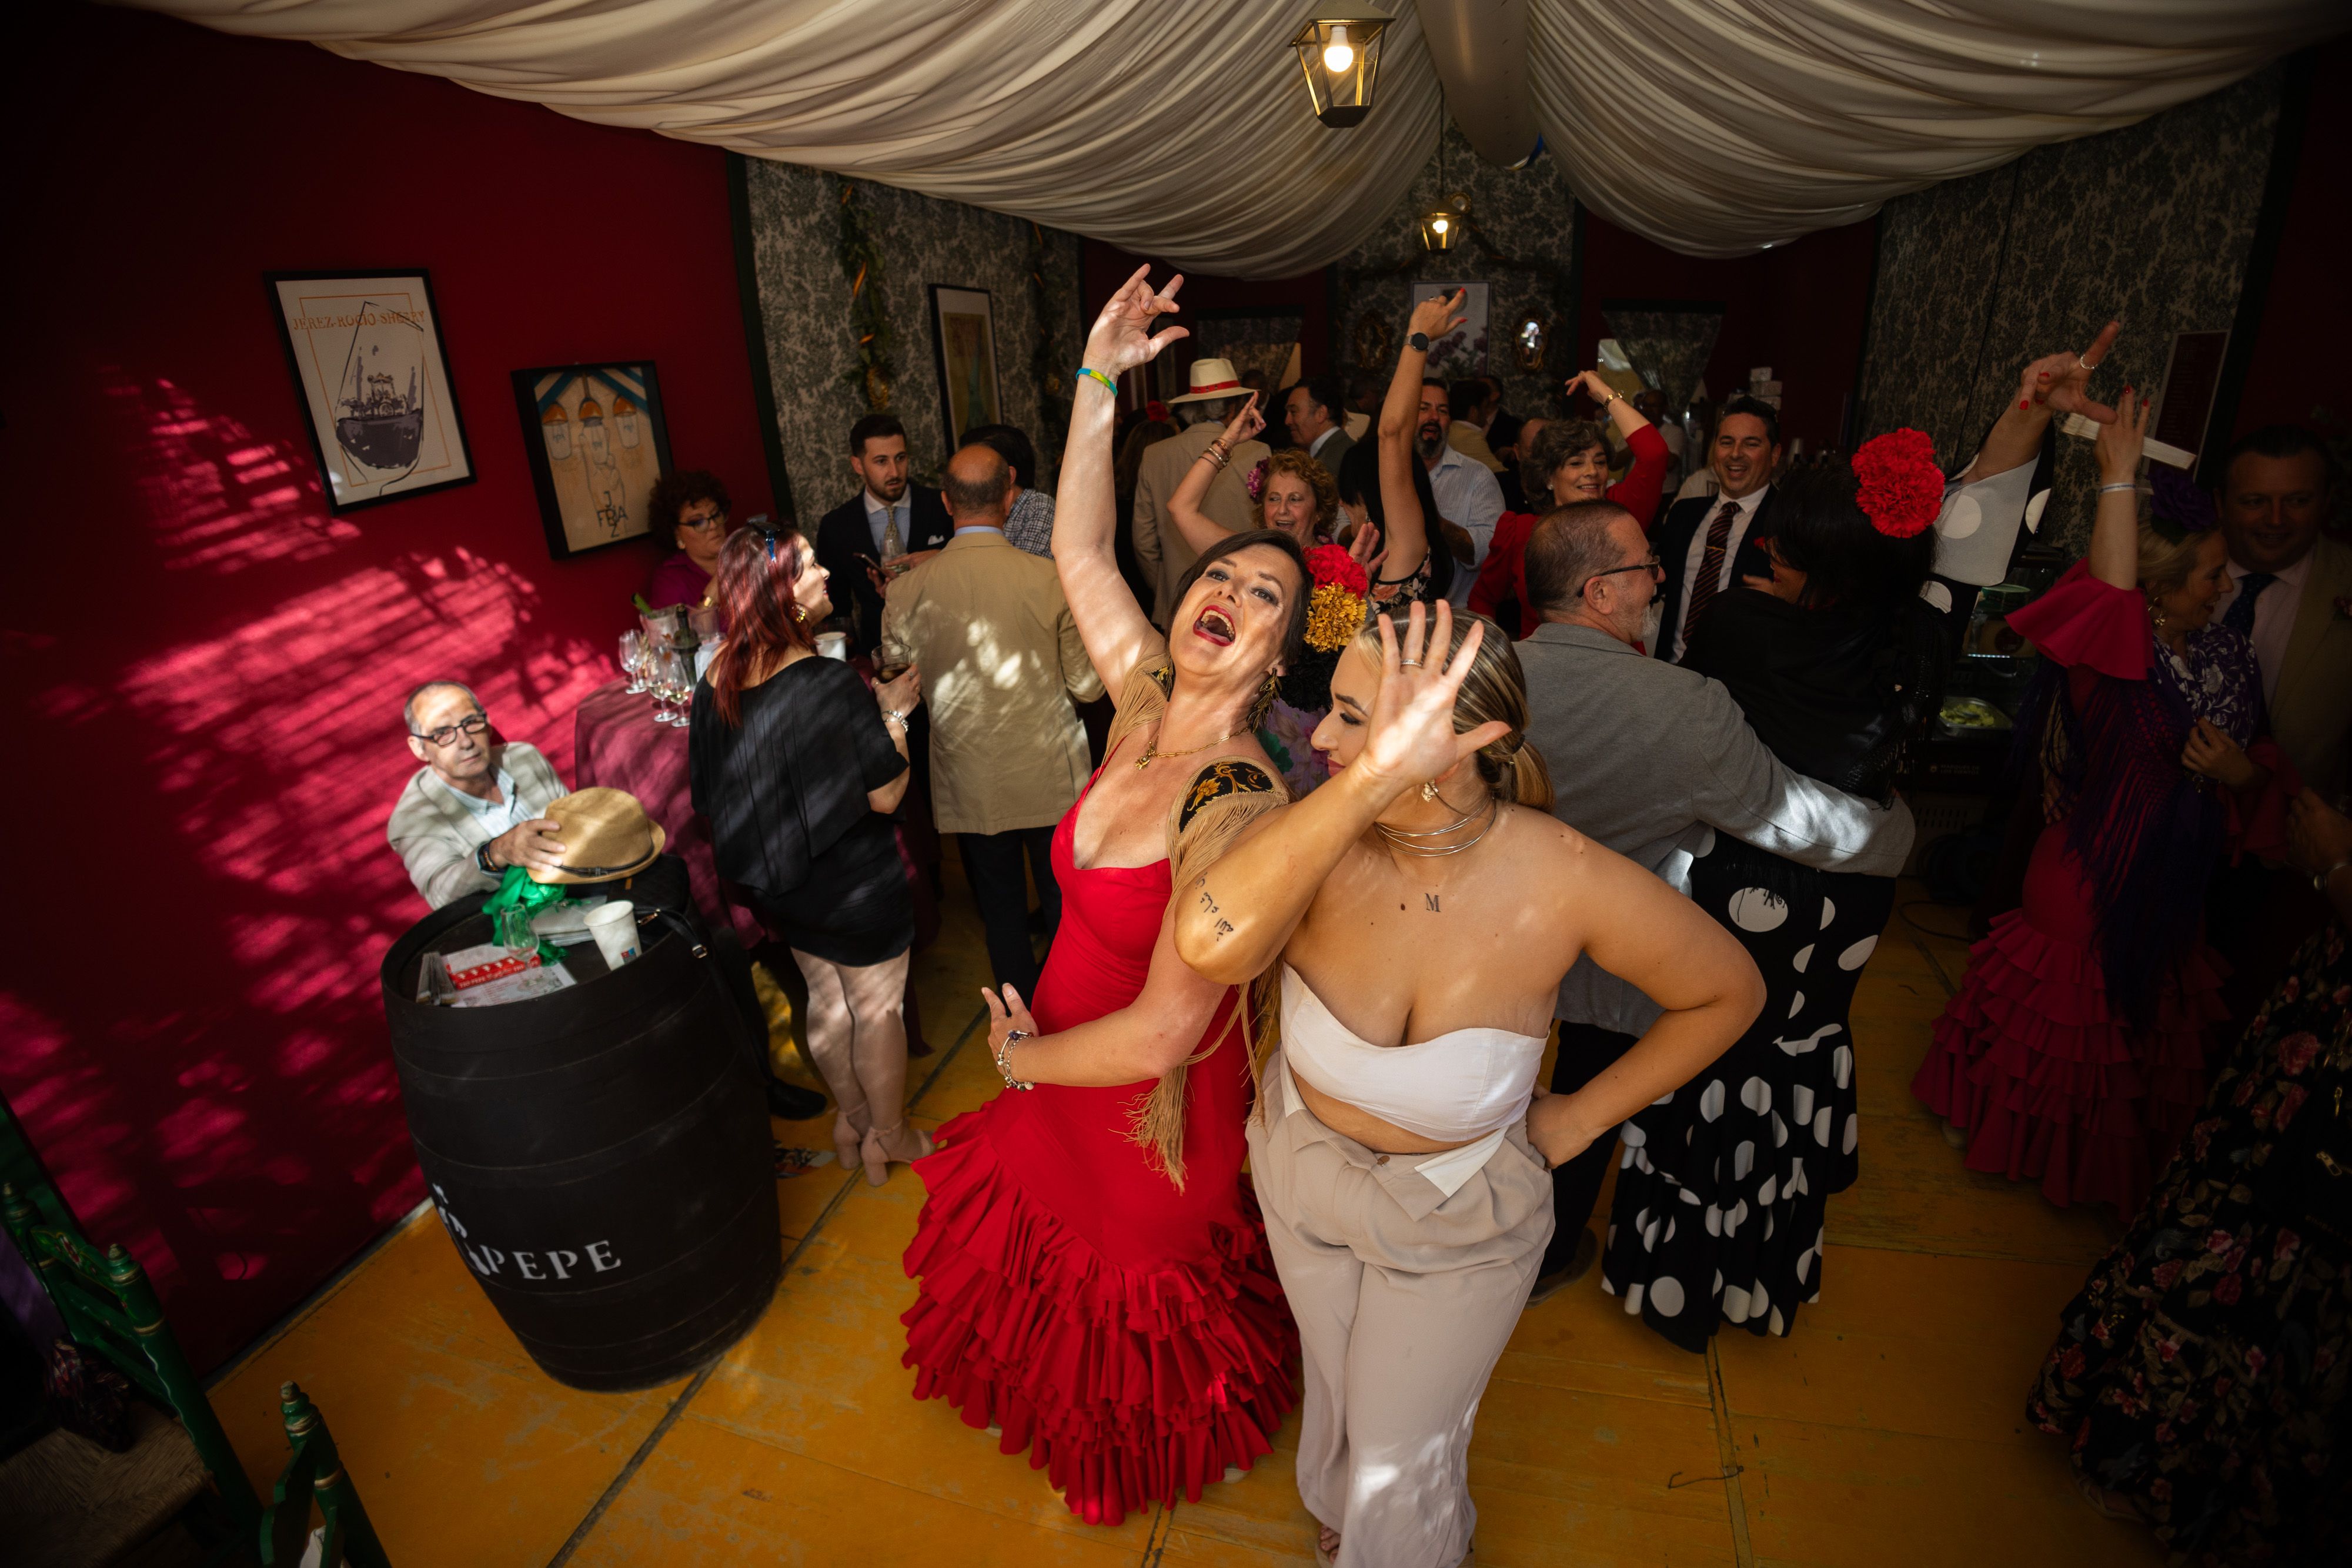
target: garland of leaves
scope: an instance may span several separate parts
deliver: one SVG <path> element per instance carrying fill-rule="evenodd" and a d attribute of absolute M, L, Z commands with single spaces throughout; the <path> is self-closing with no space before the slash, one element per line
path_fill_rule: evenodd
<path fill-rule="evenodd" d="M 850 287 L 850 323 L 856 337 L 856 363 L 841 377 L 862 395 L 868 412 L 887 410 L 897 372 L 890 352 L 890 330 L 880 296 L 884 265 L 883 252 L 867 226 L 863 206 L 856 201 L 856 186 L 848 179 L 840 180 L 837 215 L 836 261 Z"/>
<path fill-rule="evenodd" d="M 1031 367 L 1038 398 L 1038 450 L 1055 455 L 1055 464 L 1066 444 L 1072 404 L 1058 363 L 1058 335 L 1051 330 L 1050 293 L 1045 276 L 1048 252 L 1041 226 L 1033 221 L 1027 261 L 1029 295 L 1035 326 Z"/>

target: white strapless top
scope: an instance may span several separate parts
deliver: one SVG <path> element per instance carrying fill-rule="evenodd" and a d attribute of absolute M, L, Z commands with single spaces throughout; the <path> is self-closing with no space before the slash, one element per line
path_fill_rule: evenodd
<path fill-rule="evenodd" d="M 1360 1039 L 1338 1020 L 1295 970 L 1285 964 L 1282 979 L 1282 1048 L 1287 1063 L 1322 1092 L 1423 1137 L 1448 1142 L 1479 1139 L 1521 1122 L 1527 1113 L 1548 1038 L 1488 1028 L 1462 1029 L 1410 1045 L 1381 1046 Z"/>

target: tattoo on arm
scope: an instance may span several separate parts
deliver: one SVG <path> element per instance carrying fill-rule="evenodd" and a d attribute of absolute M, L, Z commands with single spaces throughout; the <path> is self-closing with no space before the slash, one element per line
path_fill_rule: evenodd
<path fill-rule="evenodd" d="M 1213 930 L 1216 937 L 1220 941 L 1225 935 L 1232 934 L 1236 928 L 1222 918 L 1215 920 Z"/>

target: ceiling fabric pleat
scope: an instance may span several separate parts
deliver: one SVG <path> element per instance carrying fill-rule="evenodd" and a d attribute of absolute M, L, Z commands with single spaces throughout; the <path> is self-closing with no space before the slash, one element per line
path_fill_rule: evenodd
<path fill-rule="evenodd" d="M 123 0 L 236 35 L 308 41 L 354 59 L 433 75 L 595 122 L 635 128 L 864 178 L 1022 216 L 1205 271 L 1242 277 L 1289 276 L 1337 260 L 1383 222 L 1433 152 L 1444 99 L 1413 3 L 1395 4 L 1371 116 L 1355 130 L 1329 131 L 1312 119 L 1289 38 L 1317 6 L 1255 0 Z M 1867 216 L 1888 197 L 2005 161 L 2031 146 L 2113 129 L 2220 87 L 2346 24 L 2339 0 L 1526 0 L 1534 119 L 1580 197 L 1611 221 L 1688 255 L 1734 256 Z"/>

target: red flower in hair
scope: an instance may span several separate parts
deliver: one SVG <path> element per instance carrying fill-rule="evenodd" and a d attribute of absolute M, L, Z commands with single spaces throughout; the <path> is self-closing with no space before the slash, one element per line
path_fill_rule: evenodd
<path fill-rule="evenodd" d="M 1304 552 L 1313 583 L 1318 586 L 1336 584 L 1359 597 L 1368 594 L 1370 584 L 1368 576 L 1362 566 L 1341 546 L 1326 544 L 1313 547 Z"/>
<path fill-rule="evenodd" d="M 1862 445 L 1850 461 L 1860 483 L 1856 504 L 1880 533 L 1896 538 L 1911 538 L 1932 526 L 1941 511 L 1945 479 L 1935 461 L 1930 437 L 1916 429 L 1903 428 L 1876 436 Z"/>

